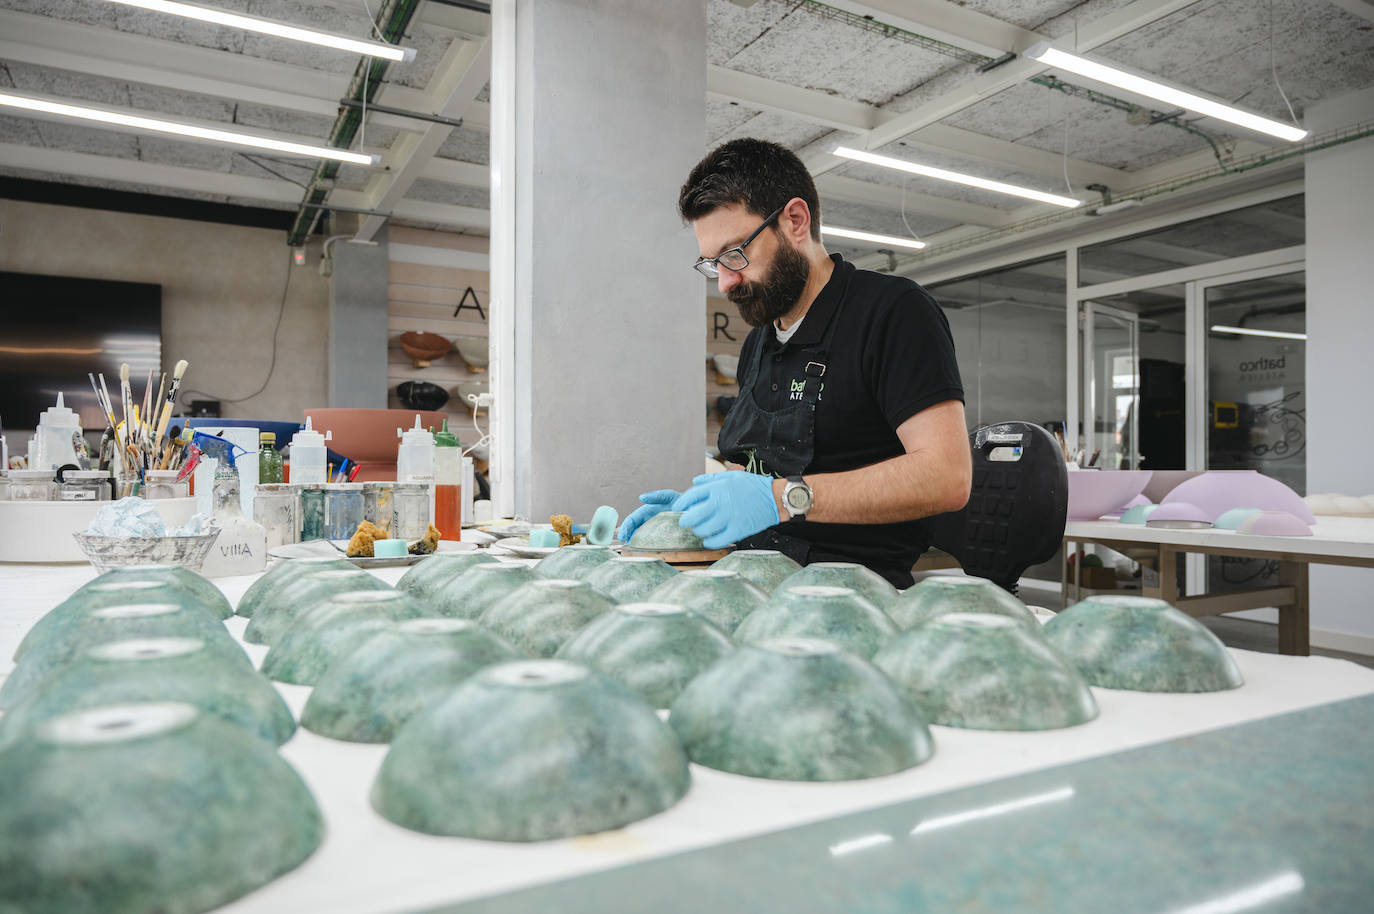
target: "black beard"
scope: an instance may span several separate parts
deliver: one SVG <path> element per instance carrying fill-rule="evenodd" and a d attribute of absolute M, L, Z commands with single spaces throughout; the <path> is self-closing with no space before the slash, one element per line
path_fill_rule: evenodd
<path fill-rule="evenodd" d="M 737 306 L 744 321 L 752 327 L 760 327 L 774 322 L 795 309 L 809 279 L 811 264 L 802 253 L 784 244 L 780 245 L 766 277 L 757 283 L 743 283 L 727 293 L 727 298 Z"/>

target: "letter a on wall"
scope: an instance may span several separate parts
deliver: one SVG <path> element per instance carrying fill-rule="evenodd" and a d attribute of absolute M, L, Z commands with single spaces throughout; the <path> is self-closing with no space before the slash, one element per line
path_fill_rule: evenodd
<path fill-rule="evenodd" d="M 465 308 L 470 308 L 476 310 L 483 320 L 486 321 L 486 315 L 484 310 L 473 287 L 469 286 L 465 290 L 456 307 L 453 316 L 458 317 L 461 311 Z"/>

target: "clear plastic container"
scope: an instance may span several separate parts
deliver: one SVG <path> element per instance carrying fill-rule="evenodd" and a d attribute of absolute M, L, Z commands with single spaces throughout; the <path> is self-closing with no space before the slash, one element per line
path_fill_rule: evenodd
<path fill-rule="evenodd" d="M 324 484 L 327 480 L 327 443 L 332 437 L 332 432 L 328 431 L 322 434 L 313 429 L 310 417 L 307 416 L 305 426 L 292 437 L 290 448 L 290 473 L 291 483 Z"/>
<path fill-rule="evenodd" d="M 387 481 L 371 481 L 363 484 L 364 500 L 364 518 L 382 530 L 387 538 L 391 537 L 393 517 L 393 493 L 396 483 Z"/>
<path fill-rule="evenodd" d="M 334 540 L 350 540 L 364 518 L 363 483 L 332 483 L 323 485 L 324 504 L 323 509 L 323 538 Z"/>
<path fill-rule="evenodd" d="M 393 491 L 393 510 L 392 537 L 400 539 L 413 540 L 423 538 L 428 531 L 431 516 L 429 512 L 431 486 L 419 483 L 397 483 Z"/>
<path fill-rule="evenodd" d="M 306 483 L 308 484 L 291 483 L 299 489 L 301 526 L 300 542 L 324 539 L 324 521 L 325 515 L 324 510 L 325 496 L 323 484 Z"/>
<path fill-rule="evenodd" d="M 143 493 L 145 499 L 151 500 L 190 497 L 190 482 L 189 478 L 178 481 L 179 470 L 148 470 L 145 474 Z"/>
<path fill-rule="evenodd" d="M 13 470 L 9 472 L 10 488 L 10 501 L 57 501 L 57 487 L 54 470 L 48 469 L 29 469 L 27 470 Z"/>
<path fill-rule="evenodd" d="M 296 543 L 300 536 L 299 513 L 299 488 L 290 485 L 278 483 L 274 484 L 258 484 L 254 500 L 254 520 L 265 528 L 267 536 L 267 548 Z"/>

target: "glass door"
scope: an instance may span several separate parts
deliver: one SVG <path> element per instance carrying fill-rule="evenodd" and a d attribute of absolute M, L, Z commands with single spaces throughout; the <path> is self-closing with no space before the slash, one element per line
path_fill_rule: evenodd
<path fill-rule="evenodd" d="M 1082 302 L 1080 317 L 1080 363 L 1082 371 L 1080 413 L 1085 419 L 1082 437 L 1082 465 L 1111 469 L 1135 469 L 1139 467 L 1139 412 L 1140 380 L 1139 357 L 1139 319 L 1136 314 L 1098 302 Z"/>

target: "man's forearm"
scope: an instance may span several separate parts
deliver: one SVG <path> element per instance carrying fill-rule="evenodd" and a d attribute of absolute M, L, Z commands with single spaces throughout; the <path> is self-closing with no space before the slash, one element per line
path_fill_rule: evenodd
<path fill-rule="evenodd" d="M 901 522 L 956 510 L 966 503 L 970 488 L 967 466 L 948 466 L 934 454 L 916 451 L 855 470 L 836 473 L 807 474 L 804 478 L 813 491 L 813 506 L 806 520 L 824 523 L 851 523 L 868 524 Z M 782 520 L 788 517 L 780 498 L 786 480 L 774 480 L 773 491 Z"/>

